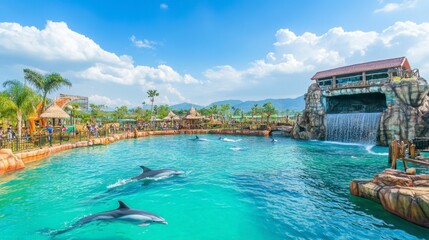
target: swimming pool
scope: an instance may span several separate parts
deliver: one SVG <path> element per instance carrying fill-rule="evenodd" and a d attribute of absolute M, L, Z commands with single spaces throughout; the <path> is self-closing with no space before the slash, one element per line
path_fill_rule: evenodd
<path fill-rule="evenodd" d="M 55 239 L 284 239 L 291 238 L 316 239 L 378 239 L 382 238 L 415 239 L 429 237 L 429 230 L 410 223 L 384 210 L 380 205 L 368 200 L 351 196 L 349 192 L 349 180 L 369 178 L 388 167 L 386 153 L 388 148 L 338 144 L 316 141 L 299 141 L 283 138 L 274 144 L 267 137 L 235 136 L 222 136 L 233 141 L 220 141 L 218 135 L 202 135 L 207 141 L 190 141 L 191 135 L 159 136 L 125 140 L 108 145 L 76 149 L 55 155 L 43 161 L 27 165 L 26 170 L 4 175 L 0 180 L 0 235 L 2 239 L 50 239 L 41 233 L 47 228 L 63 229 L 84 216 L 117 208 L 117 200 L 121 200 L 134 208 L 146 210 L 164 217 L 169 225 L 155 224 L 145 227 L 119 223 L 89 224 L 57 236 Z M 171 168 L 185 171 L 184 175 L 152 182 L 131 182 L 123 185 L 124 180 L 141 174 L 140 164 L 154 169 Z"/>

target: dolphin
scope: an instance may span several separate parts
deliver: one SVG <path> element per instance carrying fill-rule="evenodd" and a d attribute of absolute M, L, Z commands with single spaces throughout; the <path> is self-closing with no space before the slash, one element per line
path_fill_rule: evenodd
<path fill-rule="evenodd" d="M 143 180 L 147 179 L 148 180 L 157 180 L 167 178 L 175 175 L 179 175 L 184 174 L 184 172 L 179 170 L 169 169 L 165 169 L 153 170 L 149 168 L 144 166 L 140 166 L 143 170 L 143 172 L 139 175 L 132 178 L 130 179 L 133 180 Z"/>
<path fill-rule="evenodd" d="M 152 223 L 168 224 L 162 217 L 152 213 L 145 211 L 130 208 L 123 202 L 119 200 L 119 207 L 114 210 L 103 212 L 95 214 L 82 218 L 68 228 L 62 230 L 52 231 L 49 233 L 52 235 L 56 235 L 61 234 L 82 226 L 88 223 L 95 221 L 108 221 L 106 222 L 116 221 L 125 222 L 135 224 L 141 226 L 146 226 Z"/>

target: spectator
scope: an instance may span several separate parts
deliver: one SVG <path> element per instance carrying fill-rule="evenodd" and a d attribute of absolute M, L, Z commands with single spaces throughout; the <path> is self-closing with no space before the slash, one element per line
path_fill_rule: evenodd
<path fill-rule="evenodd" d="M 52 141 L 53 129 L 52 125 L 49 123 L 46 129 L 47 129 L 48 135 L 48 140 L 50 144 L 51 145 L 52 145 Z"/>
<path fill-rule="evenodd" d="M 13 137 L 13 133 L 12 128 L 13 127 L 9 126 L 7 132 L 7 137 L 8 141 L 11 141 Z"/>

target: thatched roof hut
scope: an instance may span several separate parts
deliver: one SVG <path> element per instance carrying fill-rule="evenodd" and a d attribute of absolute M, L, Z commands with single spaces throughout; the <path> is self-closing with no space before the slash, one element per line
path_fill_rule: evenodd
<path fill-rule="evenodd" d="M 183 119 L 188 120 L 198 120 L 203 119 L 203 116 L 199 113 L 198 113 L 194 107 L 191 107 L 187 114 Z"/>
<path fill-rule="evenodd" d="M 59 119 L 70 118 L 70 115 L 64 111 L 59 106 L 54 103 L 45 110 L 40 116 L 42 118 L 55 118 Z"/>
<path fill-rule="evenodd" d="M 168 121 L 177 121 L 181 119 L 175 114 L 171 111 L 170 111 L 167 116 L 163 118 L 163 120 Z"/>

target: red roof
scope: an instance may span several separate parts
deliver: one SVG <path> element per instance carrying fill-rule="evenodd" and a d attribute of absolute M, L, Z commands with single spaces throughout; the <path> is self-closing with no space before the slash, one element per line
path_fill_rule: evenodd
<path fill-rule="evenodd" d="M 399 67 L 403 67 L 407 69 L 411 69 L 408 61 L 406 57 L 398 57 L 400 58 L 395 58 L 383 60 L 369 62 L 346 66 L 333 69 L 318 72 L 310 79 L 315 80 L 328 77 L 348 74 L 368 71 L 384 69 L 391 68 Z"/>

